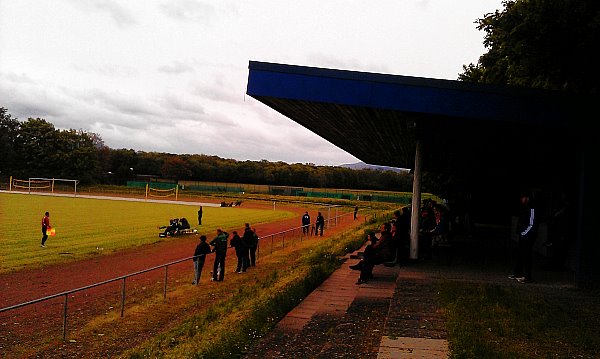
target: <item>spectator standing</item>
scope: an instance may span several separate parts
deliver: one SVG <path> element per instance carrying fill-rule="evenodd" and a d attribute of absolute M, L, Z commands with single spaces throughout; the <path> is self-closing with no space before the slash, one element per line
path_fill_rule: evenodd
<path fill-rule="evenodd" d="M 202 225 L 202 222 L 203 210 L 202 206 L 200 206 L 198 212 L 198 225 Z"/>
<path fill-rule="evenodd" d="M 509 275 L 509 279 L 515 279 L 520 283 L 526 283 L 531 281 L 533 248 L 536 239 L 537 229 L 537 222 L 536 213 L 531 195 L 527 192 L 521 194 L 517 226 L 518 243 L 517 246 L 517 258 L 513 273 L 512 275 Z"/>
<path fill-rule="evenodd" d="M 215 253 L 215 258 L 213 268 L 212 281 L 224 281 L 225 262 L 228 245 L 228 240 L 229 234 L 220 228 L 217 231 L 217 235 L 210 243 L 211 246 L 213 246 L 213 250 Z"/>
<path fill-rule="evenodd" d="M 45 212 L 45 214 L 43 218 L 42 217 L 41 226 L 42 236 L 41 243 L 41 247 L 43 248 L 47 247 L 45 245 L 46 240 L 48 239 L 47 230 L 50 230 L 51 228 L 49 216 L 50 216 L 49 212 Z"/>
<path fill-rule="evenodd" d="M 310 216 L 307 210 L 304 215 L 302 217 L 302 230 L 304 235 L 308 235 L 309 231 L 310 220 Z"/>
<path fill-rule="evenodd" d="M 230 246 L 234 248 L 237 256 L 237 261 L 236 272 L 239 273 L 245 272 L 245 266 L 244 268 L 245 258 L 245 245 L 242 240 L 237 231 L 233 231 L 232 237 L 230 241 Z"/>
<path fill-rule="evenodd" d="M 323 215 L 320 213 L 322 212 L 318 212 L 315 224 L 315 235 L 320 234 L 318 235 L 323 236 L 323 232 L 325 221 Z"/>
<path fill-rule="evenodd" d="M 198 285 L 200 282 L 201 273 L 204 265 L 207 254 L 211 253 L 211 247 L 206 243 L 207 237 L 204 235 L 200 235 L 200 243 L 196 246 L 193 259 L 195 276 L 194 275 L 194 280 L 192 284 Z"/>
<path fill-rule="evenodd" d="M 252 241 L 249 249 L 250 259 L 250 264 L 253 268 L 256 264 L 256 253 L 258 246 L 259 241 L 259 237 L 256 233 L 256 229 L 252 227 Z"/>
<path fill-rule="evenodd" d="M 250 227 L 249 223 L 245 223 L 244 233 L 242 237 L 242 241 L 244 246 L 243 266 L 241 270 L 245 272 L 250 266 L 250 248 L 252 244 L 253 240 L 253 233 L 251 228 Z"/>
<path fill-rule="evenodd" d="M 355 221 L 357 218 L 357 214 L 359 209 L 357 204 L 354 209 L 354 214 L 352 215 L 355 217 L 353 217 Z"/>

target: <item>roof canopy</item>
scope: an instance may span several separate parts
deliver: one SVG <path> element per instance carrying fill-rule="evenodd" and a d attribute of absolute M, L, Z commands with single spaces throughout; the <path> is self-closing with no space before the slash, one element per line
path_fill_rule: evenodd
<path fill-rule="evenodd" d="M 440 172 L 473 171 L 501 172 L 509 169 L 534 173 L 567 162 L 562 144 L 573 141 L 573 129 L 579 126 L 573 111 L 585 109 L 579 99 L 556 93 L 486 85 L 454 81 L 307 67 L 250 61 L 247 94 L 277 111 L 367 163 L 412 169 L 414 165 L 415 140 L 419 139 L 423 144 L 423 170 Z"/>

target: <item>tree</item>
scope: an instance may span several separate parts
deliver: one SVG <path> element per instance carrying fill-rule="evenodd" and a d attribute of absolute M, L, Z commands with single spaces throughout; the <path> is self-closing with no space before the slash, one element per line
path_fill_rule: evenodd
<path fill-rule="evenodd" d="M 504 9 L 487 15 L 482 19 L 477 20 L 479 30 L 485 31 L 484 46 L 489 50 L 479 58 L 477 65 L 471 64 L 463 67 L 464 72 L 458 76 L 460 80 L 485 83 L 514 85 L 518 86 L 585 93 L 597 93 L 600 74 L 600 55 L 596 50 L 600 36 L 600 2 L 593 0 L 508 0 L 503 2 Z"/>
<path fill-rule="evenodd" d="M 94 142 L 94 138 L 82 131 L 77 131 L 71 130 L 58 131 L 56 135 L 56 143 L 53 153 L 49 154 L 49 163 L 53 163 L 54 175 L 63 178 L 73 178 L 81 180 L 84 183 L 92 182 L 98 174 L 98 167 L 99 153 Z"/>
<path fill-rule="evenodd" d="M 19 164 L 21 161 L 20 154 L 16 148 L 16 144 L 18 139 L 20 124 L 18 120 L 12 117 L 4 107 L 0 107 L 0 176 L 8 176 L 13 175 L 18 176 L 17 170 L 19 169 Z"/>
<path fill-rule="evenodd" d="M 163 177 L 172 179 L 176 180 L 185 179 L 189 179 L 192 173 L 190 166 L 184 159 L 178 156 L 172 156 L 164 161 L 161 171 Z"/>
<path fill-rule="evenodd" d="M 56 152 L 57 138 L 57 132 L 54 125 L 41 118 L 30 118 L 21 124 L 18 138 L 15 146 L 20 153 L 22 158 L 21 167 L 24 176 L 31 177 L 52 177 L 57 173 L 55 159 L 52 155 Z"/>

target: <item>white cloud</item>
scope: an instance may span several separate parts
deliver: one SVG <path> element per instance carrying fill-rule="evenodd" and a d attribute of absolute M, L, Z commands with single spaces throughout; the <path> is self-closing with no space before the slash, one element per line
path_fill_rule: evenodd
<path fill-rule="evenodd" d="M 193 0 L 169 0 L 160 5 L 160 9 L 168 16 L 178 20 L 208 22 L 215 13 L 215 9 L 210 3 Z"/>
<path fill-rule="evenodd" d="M 416 76 L 456 79 L 464 64 L 475 62 L 483 52 L 482 34 L 476 30 L 474 20 L 501 7 L 501 0 L 467 0 L 456 3 L 443 0 L 383 1 L 372 3 L 356 0 L 345 0 L 288 2 L 273 0 L 222 1 L 174 0 L 121 1 L 111 0 L 51 1 L 20 0 L 0 2 L 0 106 L 6 107 L 12 115 L 22 120 L 32 116 L 45 118 L 59 128 L 76 128 L 98 133 L 110 147 L 177 153 L 198 153 L 240 159 L 337 164 L 355 162 L 355 158 L 261 103 L 245 95 L 250 60 Z"/>
<path fill-rule="evenodd" d="M 137 21 L 131 10 L 128 9 L 122 6 L 120 2 L 108 0 L 76 0 L 75 3 L 83 7 L 86 12 L 90 11 L 99 15 L 106 15 L 110 18 L 120 27 L 124 27 L 137 24 Z M 101 11 L 96 12 L 96 9 Z"/>

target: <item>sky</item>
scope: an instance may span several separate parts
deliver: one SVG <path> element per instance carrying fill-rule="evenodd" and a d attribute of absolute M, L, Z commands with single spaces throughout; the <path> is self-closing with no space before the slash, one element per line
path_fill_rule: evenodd
<path fill-rule="evenodd" d="M 204 154 L 239 160 L 335 165 L 359 162 L 356 158 L 268 107 L 246 95 L 249 61 L 255 61 L 421 77 L 456 80 L 464 65 L 475 63 L 486 50 L 483 45 L 484 33 L 476 29 L 476 20 L 502 8 L 502 0 L 389 0 L 368 1 L 308 0 L 294 1 L 272 0 L 209 1 L 193 0 L 0 0 L 0 106 L 22 122 L 30 118 L 44 118 L 59 129 L 75 129 L 98 134 L 109 148 L 180 154 Z"/>

